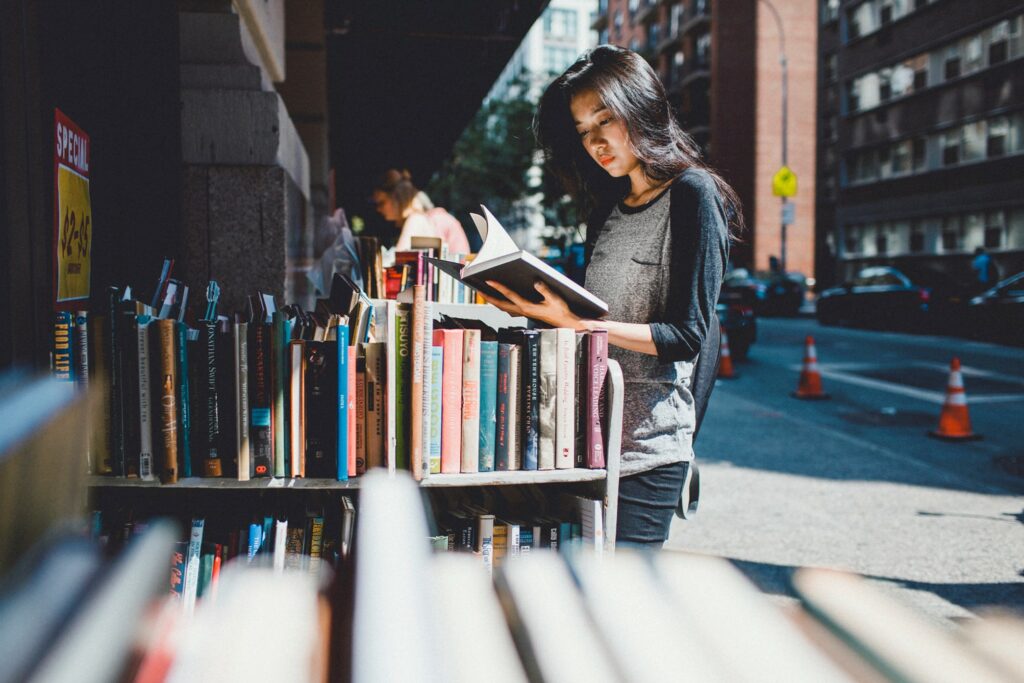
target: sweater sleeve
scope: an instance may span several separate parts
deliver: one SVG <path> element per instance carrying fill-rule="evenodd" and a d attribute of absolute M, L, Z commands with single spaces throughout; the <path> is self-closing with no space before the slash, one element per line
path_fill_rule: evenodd
<path fill-rule="evenodd" d="M 693 361 L 700 351 L 716 306 L 728 257 L 729 242 L 726 212 L 713 180 L 705 171 L 686 171 L 672 189 L 670 213 L 672 244 L 669 272 L 669 294 L 664 319 L 650 323 L 652 336 L 660 362 Z"/>

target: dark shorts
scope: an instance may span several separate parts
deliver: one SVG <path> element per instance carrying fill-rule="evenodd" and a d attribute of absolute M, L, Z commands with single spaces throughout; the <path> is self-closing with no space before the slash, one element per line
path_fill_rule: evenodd
<path fill-rule="evenodd" d="M 619 490 L 616 541 L 617 547 L 640 547 L 648 549 L 660 549 L 668 537 L 671 523 L 689 466 L 687 461 L 662 466 L 620 479 Z"/>

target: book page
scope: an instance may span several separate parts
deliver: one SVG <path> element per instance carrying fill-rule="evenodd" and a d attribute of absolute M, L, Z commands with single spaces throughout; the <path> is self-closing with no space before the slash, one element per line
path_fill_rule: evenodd
<path fill-rule="evenodd" d="M 498 221 L 485 206 L 481 205 L 485 217 L 475 214 L 471 214 L 475 224 L 483 239 L 483 244 L 474 262 L 479 263 L 508 254 L 518 252 L 519 248 Z"/>

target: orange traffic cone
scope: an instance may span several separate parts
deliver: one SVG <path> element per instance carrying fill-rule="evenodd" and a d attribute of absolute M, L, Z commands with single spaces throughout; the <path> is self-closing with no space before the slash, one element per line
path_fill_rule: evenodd
<path fill-rule="evenodd" d="M 720 327 L 721 333 L 720 355 L 718 373 L 718 378 L 723 379 L 734 379 L 738 378 L 738 374 L 734 370 L 728 343 L 728 337 L 724 327 Z"/>
<path fill-rule="evenodd" d="M 806 339 L 803 367 L 800 375 L 797 389 L 792 395 L 797 398 L 808 400 L 819 400 L 832 398 L 823 391 L 820 372 L 818 368 L 816 350 L 813 338 L 808 335 Z"/>
<path fill-rule="evenodd" d="M 937 430 L 931 431 L 929 435 L 940 439 L 957 441 L 979 439 L 980 435 L 973 433 L 970 421 L 959 359 L 955 357 L 951 361 L 950 372 L 945 401 L 941 411 Z"/>

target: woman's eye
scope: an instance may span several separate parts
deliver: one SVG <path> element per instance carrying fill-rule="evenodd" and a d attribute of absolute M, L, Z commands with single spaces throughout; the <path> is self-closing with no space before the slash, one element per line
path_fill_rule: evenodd
<path fill-rule="evenodd" d="M 579 134 L 581 138 L 585 138 L 589 131 L 583 130 L 585 131 L 580 131 Z"/>
<path fill-rule="evenodd" d="M 603 126 L 608 125 L 612 120 L 611 118 L 607 118 L 600 121 L 600 125 Z"/>

